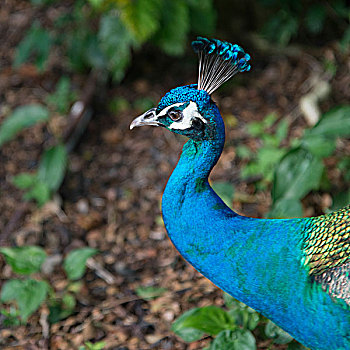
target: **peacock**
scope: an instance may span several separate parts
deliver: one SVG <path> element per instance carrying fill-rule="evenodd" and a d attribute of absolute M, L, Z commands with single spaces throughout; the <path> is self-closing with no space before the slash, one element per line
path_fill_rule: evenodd
<path fill-rule="evenodd" d="M 221 289 L 270 319 L 307 347 L 319 350 L 345 350 L 350 348 L 350 206 L 329 214 L 317 217 L 285 219 L 257 219 L 240 215 L 230 209 L 209 185 L 208 176 L 221 155 L 225 139 L 225 129 L 223 120 L 211 94 L 236 73 L 250 71 L 250 56 L 240 46 L 216 39 L 198 37 L 191 45 L 199 57 L 199 70 L 198 83 L 174 88 L 163 96 L 157 107 L 151 109 L 132 121 L 130 128 L 146 125 L 159 126 L 190 138 L 184 145 L 179 161 L 168 181 L 162 197 L 162 213 L 165 226 L 171 240 L 182 256 L 200 272 Z"/>

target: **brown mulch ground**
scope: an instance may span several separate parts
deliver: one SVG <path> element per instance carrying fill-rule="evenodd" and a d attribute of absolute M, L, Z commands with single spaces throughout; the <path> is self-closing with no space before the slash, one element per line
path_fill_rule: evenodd
<path fill-rule="evenodd" d="M 76 349 L 87 341 L 106 341 L 106 349 L 201 349 L 210 342 L 210 337 L 188 345 L 170 331 L 172 321 L 185 311 L 193 307 L 208 305 L 223 305 L 222 293 L 181 258 L 168 239 L 160 218 L 160 202 L 162 191 L 170 174 L 176 163 L 184 140 L 160 128 L 145 128 L 129 131 L 129 123 L 140 111 L 135 107 L 134 100 L 147 97 L 157 101 L 169 88 L 195 80 L 195 66 L 181 75 L 181 69 L 176 67 L 159 77 L 154 66 L 138 55 L 134 60 L 138 66 L 131 69 L 125 81 L 119 86 L 95 94 L 94 115 L 81 141 L 69 157 L 69 169 L 58 195 L 49 203 L 39 210 L 33 202 L 23 207 L 22 192 L 12 185 L 11 178 L 18 173 L 35 170 L 43 145 L 50 143 L 49 135 L 55 128 L 68 123 L 65 116 L 54 115 L 48 127 L 38 125 L 24 132 L 0 149 L 0 233 L 9 230 L 6 245 L 40 245 L 50 255 L 61 257 L 74 248 L 88 246 L 99 249 L 82 281 L 81 291 L 77 296 L 76 312 L 65 320 L 48 326 L 46 305 L 34 314 L 26 325 L 15 328 L 5 328 L 0 324 L 0 348 L 5 349 Z M 236 87 L 229 85 L 213 96 L 223 113 L 227 126 L 227 145 L 219 162 L 212 175 L 212 181 L 223 180 L 234 183 L 237 193 L 246 194 L 233 202 L 235 209 L 247 215 L 262 217 L 270 205 L 269 192 L 256 192 L 254 183 L 240 179 L 241 162 L 235 155 L 235 147 L 242 143 L 254 150 L 259 146 L 257 140 L 249 138 L 244 128 L 245 124 L 254 120 L 261 120 L 272 111 L 291 122 L 291 137 L 299 135 L 306 123 L 298 108 L 299 99 L 310 91 L 312 79 L 322 69 L 322 56 L 334 60 L 339 66 L 336 76 L 330 80 L 332 93 L 321 105 L 322 110 L 349 101 L 349 87 L 348 63 L 332 45 L 315 51 L 315 57 L 305 52 L 295 55 L 278 55 L 268 58 L 262 53 L 256 55 L 256 70 L 240 79 L 242 84 Z M 0 122 L 17 106 L 32 102 L 43 103 L 48 93 L 52 92 L 62 70 L 58 57 L 52 57 L 48 71 L 40 75 L 31 64 L 16 70 L 10 67 L 14 48 L 33 13 L 22 1 L 6 1 L 0 11 L 0 33 L 9 39 L 0 46 Z M 67 280 L 59 263 L 44 276 L 59 295 L 67 285 Z M 167 293 L 150 301 L 139 298 L 135 291 L 139 286 L 154 286 L 167 288 Z M 329 194 L 308 196 L 304 203 L 307 215 L 318 214 L 324 207 L 314 204 L 327 202 Z M 105 107 L 116 96 L 127 99 L 131 107 L 115 116 Z M 331 181 L 340 188 L 345 185 L 331 158 L 328 163 Z M 15 275 L 0 257 L 0 284 Z M 75 76 L 73 81 L 78 93 L 86 81 L 85 76 Z M 259 349 L 278 349 L 265 340 L 258 343 Z M 156 69 L 165 68 L 164 61 Z M 349 143 L 342 147 L 349 151 Z M 173 66 L 180 61 L 173 60 Z"/>

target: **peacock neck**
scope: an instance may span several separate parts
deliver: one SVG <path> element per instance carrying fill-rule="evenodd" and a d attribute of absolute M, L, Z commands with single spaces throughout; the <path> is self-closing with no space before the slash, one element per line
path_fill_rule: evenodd
<path fill-rule="evenodd" d="M 181 178 L 186 179 L 187 183 L 198 183 L 199 179 L 204 180 L 208 179 L 210 172 L 217 162 L 222 152 L 224 141 L 224 136 L 213 140 L 198 141 L 190 140 L 184 145 L 180 159 L 172 177 L 175 175 L 176 177 L 181 176 Z"/>
<path fill-rule="evenodd" d="M 211 202 L 211 198 L 215 195 L 217 200 L 221 201 L 212 190 L 208 182 L 208 176 L 220 157 L 223 148 L 225 137 L 222 131 L 215 139 L 198 141 L 190 139 L 184 146 L 180 158 L 177 165 L 169 179 L 162 197 L 162 211 L 164 222 L 170 238 L 180 251 L 182 255 L 186 255 L 179 246 L 179 242 L 185 243 L 197 238 L 192 234 L 188 234 L 190 227 L 187 226 L 191 221 L 195 212 L 202 210 L 202 214 L 209 210 L 203 207 L 201 203 L 206 206 Z"/>

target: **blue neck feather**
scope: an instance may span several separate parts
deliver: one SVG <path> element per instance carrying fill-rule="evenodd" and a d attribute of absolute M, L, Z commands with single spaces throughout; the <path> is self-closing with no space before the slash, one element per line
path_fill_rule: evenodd
<path fill-rule="evenodd" d="M 212 140 L 198 141 L 189 140 L 185 145 L 179 161 L 167 184 L 162 201 L 162 211 L 165 225 L 170 238 L 181 254 L 188 261 L 200 272 L 223 290 L 265 315 L 287 331 L 298 340 L 313 349 L 350 349 L 349 312 L 341 305 L 337 305 L 328 294 L 324 293 L 318 285 L 311 284 L 306 269 L 302 267 L 301 238 L 306 222 L 302 219 L 280 220 L 256 219 L 240 216 L 229 209 L 211 188 L 208 182 L 208 176 L 221 154 L 224 142 L 224 125 L 216 107 L 210 112 L 216 114 L 215 118 L 218 125 L 216 137 Z M 319 335 L 324 333 L 333 334 L 320 342 Z"/>

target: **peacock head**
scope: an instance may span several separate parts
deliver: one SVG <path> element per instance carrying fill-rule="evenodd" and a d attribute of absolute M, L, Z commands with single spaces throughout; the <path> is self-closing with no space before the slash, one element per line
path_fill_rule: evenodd
<path fill-rule="evenodd" d="M 238 72 L 249 71 L 251 66 L 248 63 L 250 56 L 239 46 L 215 39 L 208 39 L 199 37 L 192 44 L 193 49 L 199 54 L 199 73 L 198 84 L 187 85 L 175 88 L 164 95 L 157 107 L 151 109 L 135 119 L 133 121 L 130 126 L 130 130 L 137 126 L 150 125 L 164 127 L 173 132 L 184 135 L 196 141 L 216 139 L 219 134 L 224 134 L 224 125 L 217 107 L 209 95 L 217 89 L 217 88 Z"/>
<path fill-rule="evenodd" d="M 217 133 L 219 127 L 223 127 L 222 119 L 216 106 L 207 92 L 203 90 L 198 90 L 196 84 L 192 84 L 175 88 L 171 90 L 163 96 L 157 107 L 149 110 L 140 116 L 133 120 L 130 126 L 131 129 L 137 126 L 150 125 L 164 127 L 171 131 L 188 137 L 196 141 L 214 138 Z"/>

